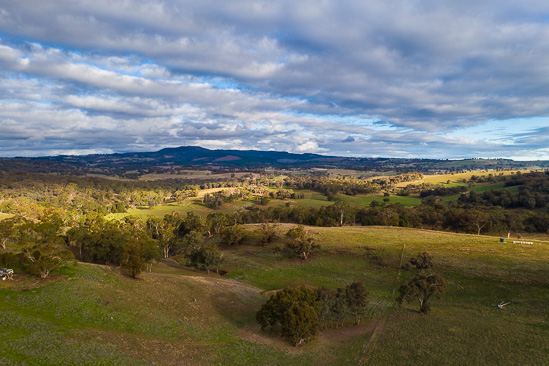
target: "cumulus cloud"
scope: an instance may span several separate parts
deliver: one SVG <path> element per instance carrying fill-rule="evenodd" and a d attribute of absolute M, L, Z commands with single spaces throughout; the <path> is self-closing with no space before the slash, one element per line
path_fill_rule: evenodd
<path fill-rule="evenodd" d="M 540 1 L 442 1 L 438 0 L 386 1 L 261 1 L 253 0 L 219 1 L 164 0 L 136 1 L 4 1 L 0 0 L 0 117 L 2 156 L 20 150 L 37 156 L 62 151 L 81 152 L 142 150 L 187 144 L 224 148 L 251 148 L 368 156 L 464 157 L 469 156 L 540 156 L 547 141 L 532 131 L 522 131 L 509 140 L 479 135 L 464 141 L 447 134 L 467 128 L 484 125 L 487 121 L 548 116 L 549 67 L 545 61 L 549 55 L 549 5 Z M 509 128 L 497 132 L 498 137 L 509 134 Z"/>

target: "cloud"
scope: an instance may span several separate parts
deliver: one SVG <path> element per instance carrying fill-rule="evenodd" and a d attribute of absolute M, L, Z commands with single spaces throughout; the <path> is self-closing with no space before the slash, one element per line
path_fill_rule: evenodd
<path fill-rule="evenodd" d="M 17 147 L 38 155 L 62 149 L 73 151 L 147 149 L 191 142 L 209 147 L 275 149 L 303 152 L 327 152 L 331 154 L 392 156 L 403 154 L 421 157 L 459 157 L 489 154 L 511 154 L 536 157 L 535 148 L 543 152 L 544 139 L 525 132 L 511 141 L 496 142 L 487 135 L 472 136 L 470 141 L 452 140 L 447 133 L 484 125 L 489 121 L 548 116 L 549 98 L 545 97 L 549 82 L 549 67 L 545 61 L 549 55 L 549 5 L 540 1 L 467 1 L 461 2 L 426 0 L 398 1 L 251 1 L 105 1 L 0 1 L 0 126 L 5 126 L 3 154 L 16 150 L 7 137 L 17 138 Z M 526 143 L 535 149 L 528 155 L 523 148 Z"/>

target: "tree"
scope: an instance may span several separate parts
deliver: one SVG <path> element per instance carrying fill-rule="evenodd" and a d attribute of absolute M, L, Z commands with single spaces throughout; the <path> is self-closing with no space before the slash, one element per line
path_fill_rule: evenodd
<path fill-rule="evenodd" d="M 335 215 L 335 218 L 338 222 L 339 226 L 343 226 L 348 223 L 352 223 L 355 219 L 353 210 L 349 203 L 341 200 L 337 200 L 335 204 L 328 208 L 332 209 Z"/>
<path fill-rule="evenodd" d="M 336 327 L 342 326 L 346 315 L 348 312 L 348 303 L 346 295 L 346 292 L 344 288 L 338 288 L 335 293 L 335 300 L 331 310 L 333 319 L 336 323 Z"/>
<path fill-rule="evenodd" d="M 11 268 L 20 266 L 22 257 L 22 253 L 7 252 L 4 252 L 0 253 L 0 268 Z"/>
<path fill-rule="evenodd" d="M 303 288 L 287 288 L 274 294 L 259 310 L 256 314 L 256 320 L 261 324 L 262 330 L 268 326 L 275 327 L 279 326 L 281 331 L 281 335 L 289 339 L 292 343 L 296 347 L 312 338 L 318 332 L 319 322 L 318 313 L 321 309 L 322 305 L 318 299 L 318 293 L 314 290 Z"/>
<path fill-rule="evenodd" d="M 141 272 L 144 269 L 148 266 L 150 272 L 150 268 L 152 265 L 152 261 L 161 258 L 156 243 L 142 232 L 135 235 L 129 240 L 124 245 L 121 265 L 121 269 L 135 279 Z"/>
<path fill-rule="evenodd" d="M 423 253 L 418 253 L 418 257 L 413 257 L 405 264 L 404 269 L 410 269 L 413 267 L 418 270 L 428 269 L 433 267 L 432 256 L 427 252 L 421 252 Z"/>
<path fill-rule="evenodd" d="M 259 235 L 260 243 L 264 246 L 272 242 L 278 237 L 278 233 L 276 229 L 278 225 L 270 225 L 266 223 L 263 223 L 258 230 Z"/>
<path fill-rule="evenodd" d="M 368 292 L 365 286 L 362 282 L 354 282 L 347 286 L 345 290 L 347 301 L 347 305 L 350 312 L 352 316 L 354 316 L 356 325 L 360 324 L 361 316 L 366 312 L 366 307 L 368 303 Z"/>
<path fill-rule="evenodd" d="M 206 193 L 203 198 L 203 203 L 208 207 L 213 209 L 217 209 L 221 206 L 222 206 L 225 201 L 225 196 L 223 191 L 219 191 L 221 192 L 217 192 L 210 194 L 211 193 Z"/>
<path fill-rule="evenodd" d="M 75 258 L 72 253 L 72 252 L 58 244 L 51 242 L 49 243 L 39 244 L 28 247 L 23 250 L 25 265 L 28 271 L 32 274 L 38 275 L 43 279 L 47 278 L 51 270 L 58 266 L 61 262 Z"/>
<path fill-rule="evenodd" d="M 199 269 L 205 269 L 209 275 L 213 269 L 219 274 L 219 267 L 223 261 L 223 254 L 215 244 L 210 245 L 206 245 L 201 247 L 192 247 L 190 255 L 190 261 L 193 266 Z"/>
<path fill-rule="evenodd" d="M 185 249 L 190 249 L 195 247 L 199 247 L 203 244 L 204 240 L 204 238 L 202 234 L 195 231 L 191 231 L 182 238 L 182 242 Z"/>
<path fill-rule="evenodd" d="M 73 227 L 67 231 L 66 235 L 67 241 L 68 246 L 77 246 L 79 249 L 79 259 L 84 261 L 82 250 L 84 242 L 89 234 L 89 230 L 83 227 Z"/>
<path fill-rule="evenodd" d="M 237 224 L 232 226 L 224 228 L 221 233 L 222 240 L 224 244 L 229 246 L 241 244 L 245 237 L 245 230 L 241 225 Z"/>
<path fill-rule="evenodd" d="M 0 220 L 0 248 L 5 249 L 6 249 L 6 243 L 13 237 L 15 230 L 14 225 L 15 223 L 13 219 L 3 219 L 5 220 Z"/>
<path fill-rule="evenodd" d="M 268 204 L 270 202 L 270 198 L 268 194 L 264 194 L 261 196 L 256 198 L 259 204 L 264 205 L 264 206 Z"/>
<path fill-rule="evenodd" d="M 145 267 L 145 261 L 141 254 L 141 247 L 139 243 L 133 240 L 131 240 L 125 244 L 124 248 L 122 261 L 120 267 L 122 271 L 126 273 L 133 278 L 137 277 Z"/>
<path fill-rule="evenodd" d="M 301 257 L 306 261 L 314 249 L 320 248 L 315 244 L 314 240 L 305 229 L 303 225 L 298 225 L 288 231 L 285 235 L 287 240 L 287 244 L 288 248 L 292 250 L 296 254 Z"/>
<path fill-rule="evenodd" d="M 214 212 L 207 215 L 208 238 L 214 235 L 219 235 L 220 233 L 222 228 L 228 225 L 228 222 L 226 217 L 225 214 L 218 212 Z"/>
<path fill-rule="evenodd" d="M 157 240 L 158 244 L 162 251 L 164 258 L 168 258 L 170 250 L 175 244 L 177 240 L 177 232 L 179 229 L 169 218 L 161 219 L 151 215 L 149 215 L 147 222 L 147 226 L 148 226 L 153 238 Z"/>
<path fill-rule="evenodd" d="M 186 217 L 181 220 L 179 227 L 179 234 L 185 235 L 192 231 L 204 232 L 205 228 L 205 222 L 201 216 L 197 216 L 192 212 L 188 212 Z"/>
<path fill-rule="evenodd" d="M 85 261 L 89 261 L 97 263 L 120 265 L 122 258 L 125 243 L 132 237 L 130 232 L 119 227 L 116 221 L 111 221 L 105 225 L 105 227 L 89 233 L 77 239 L 81 240 L 82 250 L 82 254 Z"/>
<path fill-rule="evenodd" d="M 405 301 L 407 302 L 418 301 L 420 309 L 419 310 L 422 314 L 426 314 L 430 312 L 429 300 L 434 294 L 438 299 L 443 296 L 446 286 L 446 280 L 440 275 L 435 273 L 428 275 L 420 271 L 416 275 L 411 281 L 400 286 L 399 291 L 400 295 L 395 299 L 400 306 Z"/>
<path fill-rule="evenodd" d="M 477 235 L 480 235 L 482 229 L 490 223 L 490 217 L 488 213 L 484 211 L 476 210 L 467 213 L 471 216 L 471 219 L 475 229 L 477 230 Z"/>
<path fill-rule="evenodd" d="M 318 291 L 318 298 L 322 305 L 322 306 L 318 314 L 320 320 L 323 324 L 325 329 L 329 328 L 328 327 L 328 323 L 332 323 L 333 328 L 333 322 L 334 318 L 333 309 L 336 302 L 336 295 L 337 295 L 335 291 L 328 289 L 324 288 Z"/>
<path fill-rule="evenodd" d="M 318 333 L 319 322 L 317 313 L 314 307 L 305 302 L 297 302 L 291 304 L 290 308 L 283 314 L 282 327 L 282 335 L 288 338 L 295 347 L 296 347 L 307 341 Z"/>

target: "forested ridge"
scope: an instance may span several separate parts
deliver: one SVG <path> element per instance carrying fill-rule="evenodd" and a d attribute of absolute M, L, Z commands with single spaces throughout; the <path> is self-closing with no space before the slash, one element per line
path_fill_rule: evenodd
<path fill-rule="evenodd" d="M 452 160 L 398 158 L 344 157 L 313 154 L 296 154 L 280 151 L 230 150 L 211 150 L 195 146 L 183 146 L 151 152 L 139 152 L 81 155 L 76 156 L 68 155 L 30 158 L 23 157 L 9 158 L 0 158 L 0 171 L 21 170 L 42 173 L 54 173 L 68 175 L 84 175 L 92 173 L 135 179 L 144 174 L 153 173 L 176 173 L 182 169 L 210 169 L 222 171 L 246 170 L 250 171 L 267 168 L 287 169 L 332 168 L 365 170 L 382 172 L 393 171 L 404 173 L 419 171 L 423 173 L 454 172 L 463 170 L 500 169 L 543 169 L 549 167 L 549 161 L 515 161 L 508 159 L 476 159 Z"/>

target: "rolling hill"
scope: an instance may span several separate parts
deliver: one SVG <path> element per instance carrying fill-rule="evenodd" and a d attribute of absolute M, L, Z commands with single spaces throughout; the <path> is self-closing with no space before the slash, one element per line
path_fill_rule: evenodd
<path fill-rule="evenodd" d="M 248 170 L 268 168 L 286 169 L 333 168 L 406 172 L 412 171 L 431 172 L 489 169 L 549 169 L 549 161 L 515 161 L 507 159 L 482 159 L 448 160 L 397 158 L 376 158 L 328 156 L 310 153 L 300 154 L 276 151 L 238 150 L 211 150 L 195 146 L 183 146 L 174 148 L 167 148 L 154 152 L 137 152 L 106 154 L 78 155 L 64 155 L 48 157 L 29 158 L 25 157 L 0 158 L 0 171 L 19 170 L 48 173 L 77 174 L 98 173 L 112 175 L 132 174 L 138 176 L 149 171 L 162 171 L 185 168 L 198 169 L 217 169 Z"/>

